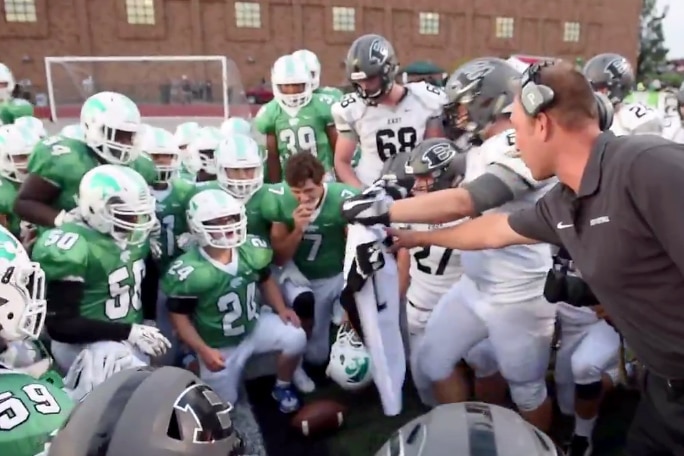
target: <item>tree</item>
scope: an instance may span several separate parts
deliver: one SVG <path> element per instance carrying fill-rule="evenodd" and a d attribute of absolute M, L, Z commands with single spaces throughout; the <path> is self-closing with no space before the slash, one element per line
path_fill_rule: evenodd
<path fill-rule="evenodd" d="M 665 6 L 659 14 L 656 5 L 656 0 L 643 0 L 642 9 L 640 17 L 640 39 L 639 52 L 637 62 L 637 75 L 640 78 L 657 73 L 665 64 L 668 51 L 664 43 L 664 36 L 662 22 L 668 11 L 668 6 Z"/>

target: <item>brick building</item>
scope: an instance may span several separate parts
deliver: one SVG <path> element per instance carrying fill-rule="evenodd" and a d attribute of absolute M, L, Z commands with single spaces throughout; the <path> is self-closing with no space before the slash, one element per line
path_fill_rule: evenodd
<path fill-rule="evenodd" d="M 269 66 L 278 56 L 300 48 L 308 48 L 317 53 L 323 62 L 323 83 L 336 86 L 343 83 L 342 62 L 349 44 L 358 35 L 371 32 L 383 34 L 393 42 L 403 64 L 416 60 L 430 60 L 449 71 L 466 59 L 487 55 L 505 56 L 517 53 L 554 56 L 571 59 L 606 51 L 619 52 L 634 61 L 637 53 L 638 23 L 641 0 L 355 0 L 272 0 L 250 1 L 208 0 L 1 0 L 0 5 L 0 60 L 12 68 L 17 78 L 31 81 L 34 92 L 44 92 L 46 87 L 44 56 L 183 55 L 220 55 L 229 57 L 234 63 L 245 87 L 252 87 L 269 77 Z M 185 75 L 190 79 L 220 83 L 220 70 L 218 64 L 182 63 L 125 63 L 73 64 L 55 67 L 53 77 L 59 100 L 76 101 L 90 84 L 99 90 L 134 86 L 147 97 L 158 96 L 160 85 Z"/>

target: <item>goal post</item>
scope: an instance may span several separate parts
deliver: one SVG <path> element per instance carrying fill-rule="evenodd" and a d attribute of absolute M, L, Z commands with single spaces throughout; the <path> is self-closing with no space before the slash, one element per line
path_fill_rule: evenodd
<path fill-rule="evenodd" d="M 227 118 L 231 115 L 249 116 L 250 111 L 239 71 L 235 62 L 225 56 L 209 55 L 185 55 L 177 56 L 45 56 L 45 67 L 49 108 L 53 120 L 78 117 L 82 103 L 92 94 L 103 91 L 113 91 L 125 94 L 135 101 L 144 117 L 214 117 Z"/>

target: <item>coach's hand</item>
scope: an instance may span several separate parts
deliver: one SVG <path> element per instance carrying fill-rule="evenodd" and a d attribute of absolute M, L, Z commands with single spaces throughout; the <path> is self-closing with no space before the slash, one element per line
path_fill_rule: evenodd
<path fill-rule="evenodd" d="M 139 324 L 133 324 L 127 341 L 129 342 L 142 352 L 147 355 L 155 357 L 163 355 L 171 346 L 170 341 L 155 327 Z"/>
<path fill-rule="evenodd" d="M 396 252 L 403 248 L 408 249 L 421 246 L 417 237 L 421 232 L 416 231 L 397 228 L 393 227 L 386 228 L 387 235 L 392 238 L 392 242 L 391 251 Z"/>

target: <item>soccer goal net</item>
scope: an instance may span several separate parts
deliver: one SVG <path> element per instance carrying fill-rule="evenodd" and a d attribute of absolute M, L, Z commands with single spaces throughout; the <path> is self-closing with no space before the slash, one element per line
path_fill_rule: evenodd
<path fill-rule="evenodd" d="M 45 65 L 50 111 L 53 120 L 79 118 L 81 104 L 92 94 L 103 91 L 112 91 L 125 94 L 135 101 L 144 117 L 160 117 L 189 118 L 198 117 L 225 118 L 233 116 L 249 117 L 250 109 L 237 65 L 228 58 L 221 56 L 51 56 L 45 58 Z"/>

